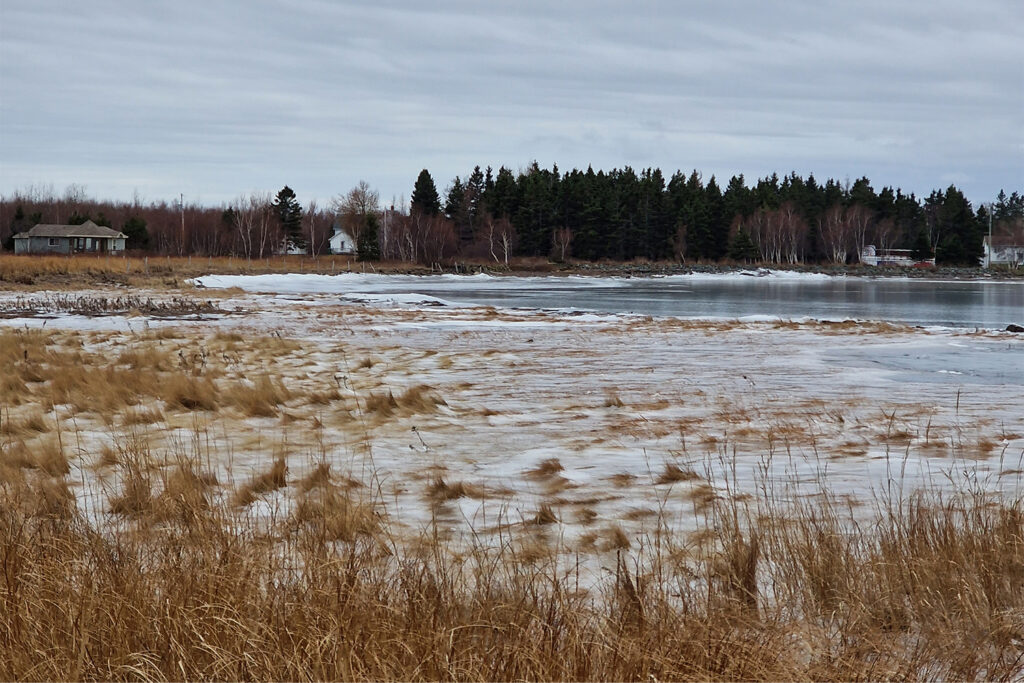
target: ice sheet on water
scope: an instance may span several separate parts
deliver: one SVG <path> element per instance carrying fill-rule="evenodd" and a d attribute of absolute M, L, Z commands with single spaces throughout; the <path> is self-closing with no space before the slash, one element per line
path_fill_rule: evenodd
<path fill-rule="evenodd" d="M 723 273 L 690 273 L 667 275 L 659 278 L 663 280 L 687 282 L 707 281 L 722 282 L 748 282 L 754 279 L 764 279 L 776 282 L 791 281 L 797 283 L 829 282 L 846 276 L 836 276 L 823 273 L 817 273 L 790 271 L 775 271 L 767 269 L 760 269 Z"/>
<path fill-rule="evenodd" d="M 828 362 L 840 366 L 881 370 L 893 381 L 907 382 L 948 383 L 992 386 L 997 385 L 1016 385 L 1024 388 L 1024 348 L 993 339 L 964 338 L 956 342 L 941 340 L 917 340 L 907 343 L 866 344 L 862 346 L 826 353 L 825 357 Z"/>
<path fill-rule="evenodd" d="M 394 293 L 386 294 L 349 292 L 342 295 L 341 300 L 381 305 L 418 306 L 472 307 L 472 304 L 463 304 L 428 295 L 411 293 Z"/>
<path fill-rule="evenodd" d="M 291 273 L 287 274 L 244 275 L 207 275 L 188 281 L 197 286 L 212 288 L 238 288 L 252 292 L 275 293 L 371 293 L 412 292 L 435 289 L 464 289 L 514 290 L 549 289 L 555 286 L 579 288 L 594 287 L 625 286 L 629 279 L 573 276 L 540 276 L 532 277 L 476 275 L 394 275 L 351 273 L 328 275 Z"/>

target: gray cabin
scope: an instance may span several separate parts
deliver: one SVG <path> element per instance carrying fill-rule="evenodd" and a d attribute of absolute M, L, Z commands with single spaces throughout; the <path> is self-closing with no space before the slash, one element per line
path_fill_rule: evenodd
<path fill-rule="evenodd" d="M 15 254 L 46 253 L 70 254 L 77 253 L 116 253 L 124 251 L 127 236 L 122 232 L 95 224 L 91 220 L 79 225 L 66 225 L 38 224 L 27 231 L 14 235 Z"/>

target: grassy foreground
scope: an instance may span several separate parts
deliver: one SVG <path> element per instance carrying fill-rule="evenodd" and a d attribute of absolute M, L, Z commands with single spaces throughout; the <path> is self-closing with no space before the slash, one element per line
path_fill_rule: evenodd
<path fill-rule="evenodd" d="M 612 538 L 589 555 L 560 544 L 552 511 L 507 526 L 544 526 L 548 543 L 525 546 L 513 536 L 453 542 L 434 523 L 411 535 L 392 524 L 388 498 L 369 480 L 360 484 L 325 458 L 298 477 L 281 457 L 237 487 L 225 489 L 213 474 L 202 431 L 159 457 L 147 447 L 146 426 L 164 419 L 233 411 L 247 417 L 279 414 L 287 395 L 300 392 L 268 375 L 247 383 L 212 373 L 205 360 L 176 355 L 159 332 L 102 368 L 97 358 L 52 334 L 9 331 L 0 338 L 0 678 L 26 680 L 342 679 L 351 680 L 787 680 L 1018 679 L 1024 675 L 1024 499 L 997 499 L 967 484 L 954 493 L 920 492 L 900 498 L 880 497 L 863 509 L 827 492 L 793 501 L 780 482 L 751 497 L 712 497 L 706 502 L 708 523 L 697 536 L 680 534 L 663 518 L 643 538 Z M 55 418 L 60 410 L 81 418 L 92 411 L 125 428 L 116 447 L 93 452 Z M 425 410 L 422 395 L 365 396 L 361 410 Z M 81 490 L 85 466 L 116 473 L 118 485 Z M 467 493 L 438 477 L 429 489 L 440 501 Z M 256 508 L 280 490 L 294 490 L 294 506 Z M 231 362 L 241 340 L 225 334 L 216 352 Z M 303 400 L 320 406 L 339 401 L 337 395 L 309 393 Z"/>
<path fill-rule="evenodd" d="M 554 555 L 519 557 L 514 546 L 451 548 L 427 532 L 415 542 L 392 539 L 376 505 L 343 489 L 326 466 L 315 479 L 297 484 L 319 489 L 317 500 L 268 525 L 238 512 L 236 507 L 211 503 L 202 472 L 184 458 L 158 495 L 136 492 L 111 508 L 131 517 L 131 523 L 100 525 L 79 513 L 63 476 L 38 471 L 5 479 L 0 489 L 0 678 L 23 680 L 311 679 L 382 680 L 758 680 L 1019 679 L 1024 672 L 1024 541 L 1020 501 L 995 505 L 968 496 L 920 497 L 880 506 L 868 522 L 854 525 L 828 496 L 795 507 L 760 499 L 753 508 L 721 508 L 704 550 L 677 544 L 667 528 L 636 549 L 616 552 L 604 577 L 589 586 Z"/>

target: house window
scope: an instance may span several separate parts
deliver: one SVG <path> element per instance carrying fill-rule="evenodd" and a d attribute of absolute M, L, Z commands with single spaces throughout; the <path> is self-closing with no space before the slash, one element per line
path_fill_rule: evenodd
<path fill-rule="evenodd" d="M 92 238 L 86 238 L 86 244 L 85 246 L 86 250 L 92 250 L 93 246 L 93 242 Z"/>
<path fill-rule="evenodd" d="M 58 238 L 54 238 L 52 237 L 48 239 L 48 246 L 53 247 L 60 246 L 60 242 Z"/>

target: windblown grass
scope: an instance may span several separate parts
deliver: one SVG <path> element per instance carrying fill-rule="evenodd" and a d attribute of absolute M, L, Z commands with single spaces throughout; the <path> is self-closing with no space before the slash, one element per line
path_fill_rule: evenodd
<path fill-rule="evenodd" d="M 252 477 L 248 482 L 240 487 L 235 493 L 232 500 L 235 506 L 246 506 L 255 501 L 258 496 L 285 487 L 287 483 L 287 476 L 288 468 L 284 457 L 277 457 L 269 469 Z"/>
<path fill-rule="evenodd" d="M 5 568 L 0 616 L 0 676 L 9 679 L 231 679 L 574 680 L 1011 679 L 1024 675 L 1024 508 L 1019 500 L 996 503 L 968 494 L 921 494 L 877 505 L 872 519 L 856 523 L 828 496 L 794 505 L 761 497 L 752 508 L 716 502 L 715 523 L 696 545 L 663 528 L 654 536 L 632 540 L 614 525 L 589 540 L 593 547 L 611 558 L 610 574 L 595 578 L 555 561 L 550 542 L 539 536 L 507 548 L 474 545 L 459 551 L 428 531 L 415 543 L 401 542 L 389 527 L 382 501 L 334 484 L 328 470 L 316 468 L 293 512 L 268 529 L 207 493 L 216 483 L 184 459 L 160 485 L 138 459 L 125 467 L 126 491 L 117 507 L 140 523 L 104 529 L 78 511 L 62 477 L 39 475 L 0 482 L 0 558 Z M 277 462 L 251 486 L 263 491 L 286 483 Z M 532 524 L 558 525 L 554 511 L 542 505 Z"/>
<path fill-rule="evenodd" d="M 588 473 L 573 452 L 546 448 L 510 473 L 525 485 L 524 505 L 501 498 L 495 482 L 446 459 L 444 436 L 469 400 L 391 373 L 396 364 L 386 357 L 351 382 L 301 363 L 309 348 L 274 336 L 260 350 L 283 368 L 272 375 L 235 333 L 195 338 L 0 331 L 0 677 L 7 679 L 132 679 L 789 680 L 1020 679 L 1024 666 L 1024 500 L 990 495 L 972 481 L 947 494 L 926 491 L 868 499 L 859 509 L 825 489 L 808 497 L 785 494 L 785 480 L 741 496 L 679 455 L 648 468 L 649 475 Z M 988 455 L 999 447 L 978 427 L 951 440 L 891 420 L 856 432 L 865 443 L 933 442 L 957 453 Z M 414 478 L 373 469 L 377 438 L 398 440 Z M 729 435 L 693 425 L 691 447 L 704 441 L 726 457 Z M 466 519 L 467 533 L 454 535 L 443 520 L 488 503 L 488 517 Z M 777 423 L 723 406 L 738 431 L 755 420 L 774 430 Z M 323 443 L 334 424 L 373 423 L 374 432 L 348 427 L 331 448 Z M 829 429 L 828 405 L 806 406 L 815 430 Z M 428 511 L 419 519 L 398 500 L 405 491 Z M 482 443 L 490 458 L 519 446 Z M 89 424 L 90 438 L 79 438 L 75 424 Z M 443 429 L 415 431 L 436 419 Z M 212 458 L 218 437 L 229 447 Z"/>

